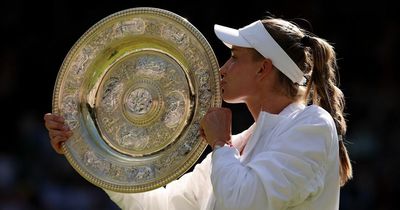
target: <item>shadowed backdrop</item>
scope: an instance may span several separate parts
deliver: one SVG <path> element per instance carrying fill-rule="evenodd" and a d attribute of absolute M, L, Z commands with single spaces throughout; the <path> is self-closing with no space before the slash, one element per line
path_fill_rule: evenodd
<path fill-rule="evenodd" d="M 137 0 L 91 1 L 78 1 L 56 0 L 43 2 L 22 0 L 11 0 L 0 3 L 0 24 L 2 39 L 0 46 L 0 103 L 2 114 L 0 157 L 0 210 L 109 210 L 118 209 L 101 189 L 89 183 L 74 170 L 63 156 L 55 153 L 50 146 L 48 137 L 43 122 L 43 114 L 50 112 L 54 84 L 59 69 L 68 51 L 84 32 L 101 19 L 113 13 L 129 8 L 145 6 L 165 9 L 187 18 L 206 38 L 212 46 L 221 66 L 229 57 L 231 52 L 214 36 L 213 25 L 218 24 L 238 28 L 270 14 L 294 21 L 331 42 L 336 49 L 340 71 L 340 87 L 346 96 L 347 104 L 348 133 L 347 137 L 349 153 L 354 166 L 354 179 L 342 188 L 340 209 L 379 209 L 383 210 L 396 209 L 395 201 L 400 189 L 397 178 L 399 174 L 397 168 L 400 164 L 400 113 L 398 109 L 400 102 L 398 90 L 400 90 L 398 61 L 400 29 L 398 7 L 388 1 L 381 1 L 370 4 L 342 0 L 330 1 L 287 1 L 260 1 L 250 0 L 234 3 L 230 1 Z M 233 109 L 233 132 L 237 133 L 248 127 L 253 122 L 244 105 L 224 105 Z"/>

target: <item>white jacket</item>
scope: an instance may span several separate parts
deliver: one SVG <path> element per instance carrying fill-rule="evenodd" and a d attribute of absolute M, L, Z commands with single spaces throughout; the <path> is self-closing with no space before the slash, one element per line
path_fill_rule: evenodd
<path fill-rule="evenodd" d="M 274 210 L 284 209 L 307 210 L 337 210 L 339 206 L 339 193 L 340 189 L 338 139 L 336 129 L 332 118 L 326 111 L 316 105 L 306 106 L 298 104 L 291 104 L 278 115 L 261 112 L 258 121 L 247 130 L 233 137 L 234 148 L 226 146 L 216 150 L 210 154 L 191 172 L 184 175 L 179 179 L 170 183 L 164 188 L 159 188 L 148 192 L 132 194 L 117 193 L 106 190 L 111 199 L 120 207 L 127 210 L 139 209 L 194 210 L 257 210 L 261 209 Z M 246 135 L 250 137 L 241 156 L 238 150 L 246 139 Z"/>

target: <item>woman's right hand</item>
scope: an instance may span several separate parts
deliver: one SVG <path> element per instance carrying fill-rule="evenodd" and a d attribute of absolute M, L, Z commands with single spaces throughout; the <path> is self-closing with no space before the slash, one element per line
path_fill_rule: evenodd
<path fill-rule="evenodd" d="M 63 117 L 55 114 L 49 113 L 48 113 L 44 115 L 45 125 L 46 129 L 48 130 L 51 143 L 52 146 L 55 151 L 60 154 L 63 154 L 62 148 L 62 143 L 69 139 L 72 135 L 72 131 L 69 129 L 68 125 L 66 125 Z"/>

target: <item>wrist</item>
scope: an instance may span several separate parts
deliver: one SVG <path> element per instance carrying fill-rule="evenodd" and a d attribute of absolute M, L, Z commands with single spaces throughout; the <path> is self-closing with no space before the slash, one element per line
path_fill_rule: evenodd
<path fill-rule="evenodd" d="M 216 140 L 212 146 L 213 150 L 217 149 L 224 146 L 226 143 L 226 142 L 221 140 L 217 140 L 217 142 Z"/>

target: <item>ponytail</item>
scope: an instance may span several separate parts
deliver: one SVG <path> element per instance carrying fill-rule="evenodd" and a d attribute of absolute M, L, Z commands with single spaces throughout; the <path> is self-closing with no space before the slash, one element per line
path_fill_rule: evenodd
<path fill-rule="evenodd" d="M 336 126 L 339 139 L 340 177 L 340 183 L 342 187 L 346 182 L 352 178 L 352 168 L 346 147 L 344 143 L 344 137 L 346 133 L 346 123 L 343 112 L 345 105 L 344 95 L 341 90 L 337 87 L 336 74 L 337 65 L 335 52 L 332 46 L 326 41 L 315 36 L 304 35 L 306 31 L 289 22 L 280 19 L 272 18 L 263 19 L 264 26 L 274 39 L 285 51 L 289 56 L 298 66 L 307 78 L 307 87 L 304 88 L 298 84 L 292 82 L 289 78 L 279 71 L 279 80 L 284 94 L 293 99 L 297 100 L 303 97 L 305 102 L 318 105 L 326 110 L 331 114 Z"/>
<path fill-rule="evenodd" d="M 324 40 L 316 37 L 308 37 L 308 46 L 310 46 L 313 64 L 310 82 L 308 83 L 305 97 L 311 99 L 313 104 L 317 104 L 329 112 L 334 120 L 339 138 L 340 176 L 340 182 L 342 187 L 348 180 L 352 179 L 352 168 L 346 147 L 344 143 L 344 135 L 345 137 L 347 127 L 343 112 L 344 111 L 345 103 L 344 96 L 341 90 L 337 87 L 336 74 L 337 65 L 336 62 L 336 56 L 333 47 Z"/>

